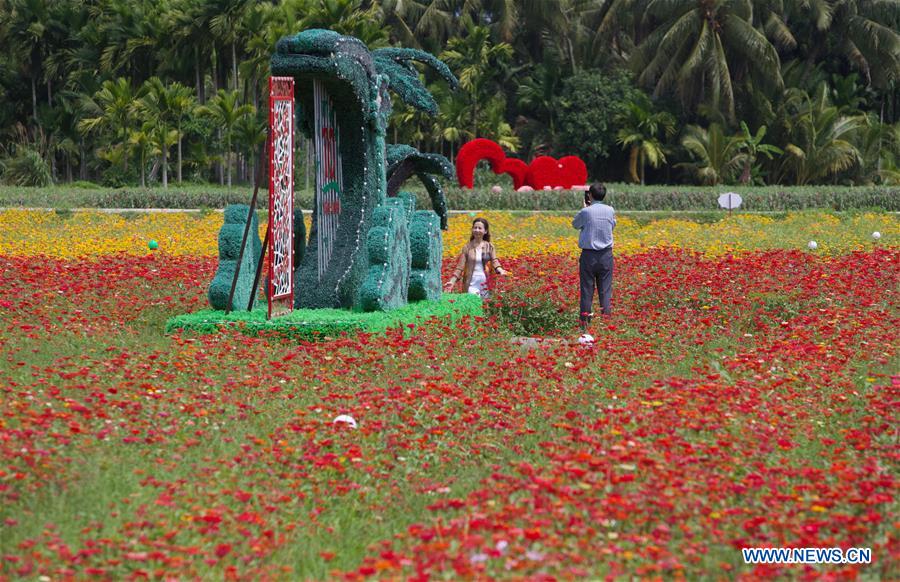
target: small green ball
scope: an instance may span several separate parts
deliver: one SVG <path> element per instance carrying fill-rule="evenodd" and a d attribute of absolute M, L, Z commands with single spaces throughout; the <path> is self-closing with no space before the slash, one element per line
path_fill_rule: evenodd
<path fill-rule="evenodd" d="M 148 246 L 150 250 L 154 250 L 158 249 L 158 242 L 155 240 L 150 240 L 148 244 Z"/>

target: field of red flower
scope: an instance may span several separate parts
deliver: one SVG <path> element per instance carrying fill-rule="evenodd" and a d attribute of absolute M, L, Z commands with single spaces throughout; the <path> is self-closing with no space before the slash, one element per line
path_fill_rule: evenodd
<path fill-rule="evenodd" d="M 534 348 L 512 343 L 511 323 L 555 337 L 576 337 L 577 273 L 569 257 L 531 256 L 505 261 L 516 277 L 500 283 L 485 319 L 310 344 L 229 334 L 201 337 L 163 336 L 167 317 L 201 308 L 215 267 L 213 258 L 115 255 L 87 260 L 0 256 L 0 578 L 118 578 L 432 578 L 770 577 L 891 578 L 900 559 L 898 488 L 900 376 L 896 376 L 900 249 L 878 248 L 833 257 L 782 249 L 711 258 L 683 251 L 659 249 L 617 258 L 615 316 L 595 323 L 596 346 L 549 340 Z M 864 565 L 746 566 L 740 547 L 871 547 L 873 563 Z M 331 423 L 340 413 L 354 416 L 358 429 Z"/>

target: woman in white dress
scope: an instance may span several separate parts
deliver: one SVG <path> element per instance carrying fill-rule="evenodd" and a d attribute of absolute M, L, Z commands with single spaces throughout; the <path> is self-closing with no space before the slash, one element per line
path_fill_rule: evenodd
<path fill-rule="evenodd" d="M 467 292 L 486 297 L 488 277 L 492 271 L 496 271 L 500 276 L 509 273 L 501 267 L 490 239 L 490 232 L 488 220 L 481 218 L 476 218 L 473 222 L 470 240 L 464 247 L 458 258 L 454 274 L 445 286 L 445 292 L 451 292 L 462 275 L 462 288 Z"/>

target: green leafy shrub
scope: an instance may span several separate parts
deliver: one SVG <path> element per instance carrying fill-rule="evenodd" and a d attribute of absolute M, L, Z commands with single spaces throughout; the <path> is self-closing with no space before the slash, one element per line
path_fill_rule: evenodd
<path fill-rule="evenodd" d="M 497 322 L 502 326 L 509 328 L 512 333 L 519 336 L 545 336 L 558 334 L 564 330 L 571 329 L 575 321 L 571 310 L 566 310 L 559 301 L 545 294 L 536 293 L 532 290 L 519 287 L 510 287 L 492 295 L 485 305 L 486 314 L 495 317 Z"/>
<path fill-rule="evenodd" d="M 79 180 L 67 184 L 67 187 L 80 189 L 84 189 L 88 190 L 101 188 L 101 186 L 94 182 Z"/>
<path fill-rule="evenodd" d="M 27 187 L 43 187 L 52 184 L 52 176 L 50 166 L 36 149 L 26 146 L 17 146 L 14 155 L 3 162 L 4 168 L 2 174 L 3 184 Z"/>

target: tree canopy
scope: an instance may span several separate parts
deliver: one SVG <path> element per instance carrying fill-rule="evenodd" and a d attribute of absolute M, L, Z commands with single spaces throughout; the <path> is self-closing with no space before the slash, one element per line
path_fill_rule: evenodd
<path fill-rule="evenodd" d="M 900 117 L 900 3 L 892 0 L 379 0 L 97 0 L 0 0 L 0 38 L 7 48 L 0 57 L 0 181 L 11 183 L 86 180 L 117 184 L 179 181 L 249 182 L 257 168 L 255 150 L 264 134 L 268 62 L 278 38 L 308 28 L 326 28 L 357 37 L 387 58 L 398 49 L 418 49 L 443 60 L 461 83 L 454 91 L 433 68 L 397 60 L 404 76 L 391 81 L 413 87 L 418 80 L 435 96 L 433 111 L 423 112 L 396 100 L 389 135 L 394 141 L 452 157 L 463 143 L 478 136 L 493 139 L 518 157 L 580 155 L 594 178 L 643 180 L 648 182 L 891 183 L 900 175 L 900 141 L 895 138 Z"/>

